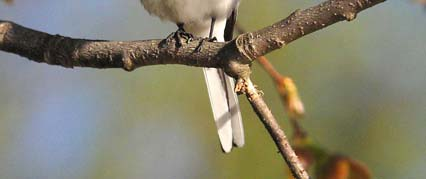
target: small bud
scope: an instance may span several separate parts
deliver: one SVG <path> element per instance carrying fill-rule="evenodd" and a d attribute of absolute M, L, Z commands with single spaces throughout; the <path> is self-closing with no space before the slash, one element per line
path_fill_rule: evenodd
<path fill-rule="evenodd" d="M 290 117 L 291 118 L 299 118 L 303 116 L 305 112 L 304 106 L 299 96 L 297 88 L 292 79 L 285 77 L 283 77 L 276 81 L 277 88 L 283 100 Z"/>

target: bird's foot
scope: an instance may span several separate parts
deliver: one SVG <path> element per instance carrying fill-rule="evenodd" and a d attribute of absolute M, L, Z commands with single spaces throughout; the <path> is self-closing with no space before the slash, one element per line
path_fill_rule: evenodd
<path fill-rule="evenodd" d="M 163 48 L 167 48 L 171 41 L 175 40 L 175 47 L 178 48 L 182 47 L 184 43 L 188 43 L 192 41 L 194 38 L 194 36 L 190 33 L 189 33 L 184 30 L 180 28 L 177 31 L 172 33 L 165 39 L 160 43 L 160 46 Z M 182 41 L 185 40 L 185 42 Z"/>
<path fill-rule="evenodd" d="M 195 50 L 197 52 L 201 52 L 202 50 L 202 46 L 204 45 L 205 41 L 210 42 L 216 42 L 217 40 L 217 38 L 215 37 L 211 38 L 207 37 L 208 38 L 203 38 L 198 45 Z"/>

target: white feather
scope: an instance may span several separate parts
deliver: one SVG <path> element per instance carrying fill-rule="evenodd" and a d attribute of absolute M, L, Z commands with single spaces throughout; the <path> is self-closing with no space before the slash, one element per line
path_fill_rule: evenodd
<path fill-rule="evenodd" d="M 234 91 L 235 87 L 235 80 L 231 77 L 230 77 L 225 74 L 226 76 L 225 80 L 227 84 L 227 93 L 229 100 L 229 106 L 228 106 L 231 116 L 231 121 L 233 137 L 233 144 L 238 147 L 242 147 L 245 143 L 244 131 L 241 114 L 239 106 L 238 97 Z"/>
<path fill-rule="evenodd" d="M 225 74 L 222 69 L 212 68 L 203 68 L 213 114 L 222 148 L 224 152 L 228 153 L 232 150 L 233 144 L 241 148 L 244 144 L 244 135 L 242 123 L 242 120 L 237 97 L 234 91 L 234 79 Z M 214 28 L 213 35 L 220 42 L 224 42 L 224 31 L 226 23 L 226 19 L 216 20 Z M 196 32 L 193 34 L 202 37 L 208 37 L 210 29 Z"/>
<path fill-rule="evenodd" d="M 228 153 L 232 150 L 233 144 L 233 132 L 232 127 L 231 114 L 229 111 L 228 101 L 227 97 L 225 80 L 226 76 L 223 75 L 223 71 L 221 69 L 209 68 L 203 68 L 203 70 L 206 82 L 213 114 L 218 133 L 221 145 L 224 152 Z"/>
<path fill-rule="evenodd" d="M 213 16 L 216 20 L 214 28 L 213 35 L 220 42 L 224 42 L 224 31 L 226 24 L 226 20 L 232 12 L 238 6 L 239 0 L 140 0 L 149 13 L 157 16 L 164 20 L 168 20 L 177 23 L 184 23 L 184 29 L 188 32 L 200 37 L 209 37 L 211 19 Z M 231 151 L 234 144 L 239 147 L 244 146 L 244 133 L 240 111 L 237 97 L 234 91 L 234 80 L 225 74 L 222 69 L 210 68 L 203 68 L 212 109 L 220 140 L 223 151 L 227 153 Z"/>

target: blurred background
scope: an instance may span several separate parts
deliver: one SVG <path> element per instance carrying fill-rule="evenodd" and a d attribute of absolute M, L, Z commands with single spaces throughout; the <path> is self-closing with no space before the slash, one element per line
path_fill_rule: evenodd
<path fill-rule="evenodd" d="M 224 156 L 220 149 L 201 69 L 192 67 L 173 65 L 143 67 L 131 73 L 118 69 L 95 69 L 81 68 L 69 69 L 32 62 L 16 55 L 0 52 L 0 178 L 198 178 L 285 178 L 286 168 L 271 139 L 244 97 L 240 97 L 247 140 L 245 147 Z M 298 40 L 268 56 L 279 71 L 292 77 L 298 86 L 307 111 L 303 124 L 313 139 L 323 147 L 329 150 L 348 155 L 365 163 L 372 171 L 375 177 L 380 179 L 403 178 L 410 179 L 426 177 L 426 122 L 426 15 L 422 7 L 411 2 L 392 0 L 361 13 L 355 21 L 339 23 Z M 78 38 L 124 40 L 156 39 L 165 37 L 177 27 L 147 14 L 137 0 L 75 0 L 71 1 L 43 0 L 16 0 L 11 6 L 0 1 L 0 19 L 12 21 L 37 30 Z M 238 22 L 248 30 L 256 30 L 286 17 L 296 9 L 304 9 L 321 1 L 271 0 L 242 0 Z M 272 81 L 259 65 L 255 64 L 253 78 L 265 93 L 265 98 L 287 133 L 291 134 L 288 121 Z"/>

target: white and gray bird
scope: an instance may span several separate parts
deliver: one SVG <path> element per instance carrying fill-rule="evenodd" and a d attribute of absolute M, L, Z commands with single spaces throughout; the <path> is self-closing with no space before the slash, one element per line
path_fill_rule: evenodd
<path fill-rule="evenodd" d="M 146 10 L 152 15 L 158 16 L 162 19 L 176 23 L 180 29 L 199 37 L 211 38 L 214 37 L 220 42 L 231 40 L 239 3 L 239 0 L 140 0 Z M 212 108 L 214 118 L 218 132 L 220 141 L 223 151 L 227 153 L 231 151 L 233 146 L 242 147 L 244 144 L 244 134 L 241 115 L 237 97 L 234 91 L 234 79 L 225 74 L 222 69 L 212 68 L 203 68 L 206 83 Z"/>

